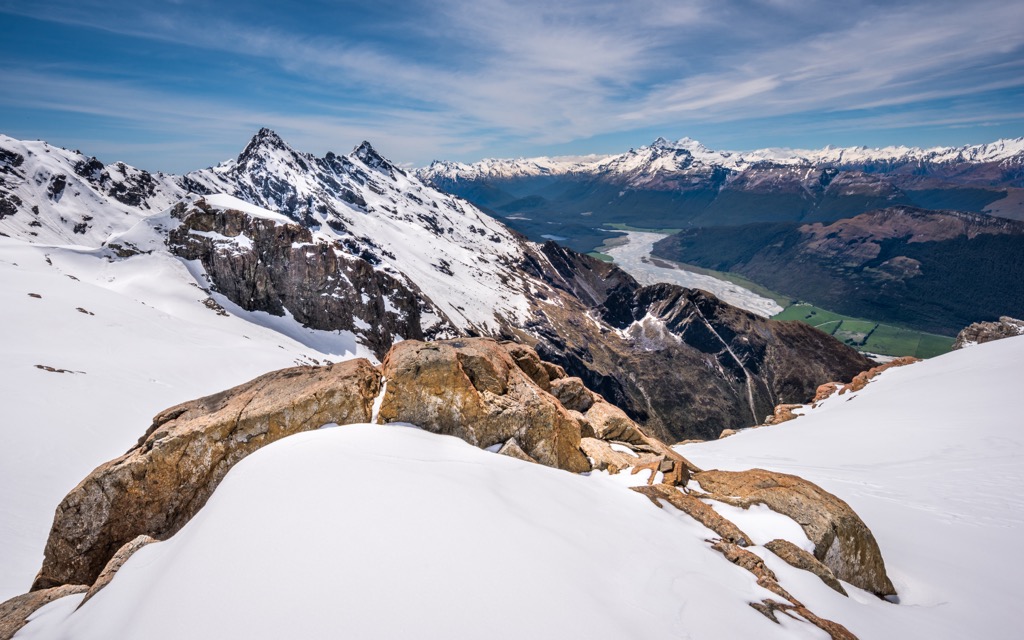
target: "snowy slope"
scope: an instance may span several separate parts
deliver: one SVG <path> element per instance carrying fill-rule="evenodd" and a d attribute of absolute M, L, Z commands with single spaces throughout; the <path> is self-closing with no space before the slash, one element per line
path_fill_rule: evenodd
<path fill-rule="evenodd" d="M 75 613 L 80 596 L 65 598 L 42 610 L 17 638 L 147 638 L 472 638 L 775 638 L 816 637 L 810 627 L 789 620 L 775 626 L 746 604 L 749 600 L 769 596 L 746 571 L 728 563 L 703 541 L 709 532 L 690 518 L 655 507 L 645 498 L 601 476 L 587 478 L 482 451 L 462 441 L 401 426 L 349 425 L 291 436 L 258 451 L 232 469 L 203 510 L 170 540 L 146 546 L 130 559 L 109 585 Z"/>
<path fill-rule="evenodd" d="M 1019 638 L 1017 615 L 1024 553 L 1017 540 L 1024 528 L 1024 429 L 1024 402 L 1019 389 L 1024 366 L 1024 336 L 977 345 L 910 366 L 887 371 L 856 395 L 834 396 L 802 418 L 773 427 L 750 430 L 720 441 L 683 446 L 678 450 L 700 466 L 733 469 L 759 467 L 800 475 L 843 497 L 870 526 L 885 556 L 888 571 L 900 595 L 900 605 L 879 608 L 870 616 L 850 616 L 832 603 L 816 604 L 816 613 L 840 621 L 862 638 Z"/>
<path fill-rule="evenodd" d="M 165 253 L 135 256 L 128 260 L 110 261 L 107 252 L 79 247 L 53 247 L 0 237 L 0 306 L 4 311 L 0 386 L 3 403 L 0 456 L 0 601 L 26 590 L 38 568 L 56 504 L 75 484 L 99 463 L 121 454 L 134 444 L 154 414 L 171 405 L 233 386 L 267 371 L 314 360 L 337 360 L 366 354 L 351 335 L 310 331 L 287 319 L 241 311 L 220 298 L 229 315 L 223 315 L 203 304 L 210 296 L 199 288 L 187 265 Z"/>

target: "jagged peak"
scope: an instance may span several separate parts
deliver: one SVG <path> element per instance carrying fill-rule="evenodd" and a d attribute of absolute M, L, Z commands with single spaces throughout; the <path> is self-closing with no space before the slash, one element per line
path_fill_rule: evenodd
<path fill-rule="evenodd" d="M 273 130 L 264 126 L 252 137 L 237 159 L 239 163 L 258 154 L 262 150 L 291 150 L 285 141 Z"/>
<path fill-rule="evenodd" d="M 369 141 L 364 140 L 353 150 L 352 154 L 370 168 L 379 170 L 384 173 L 391 175 L 396 171 L 404 173 L 388 160 L 378 153 Z"/>

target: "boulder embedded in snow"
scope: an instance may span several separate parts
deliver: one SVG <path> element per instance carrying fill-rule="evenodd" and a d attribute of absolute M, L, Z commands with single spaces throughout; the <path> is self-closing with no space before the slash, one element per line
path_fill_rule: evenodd
<path fill-rule="evenodd" d="M 764 422 L 765 425 L 774 425 L 798 418 L 800 414 L 796 414 L 792 411 L 804 406 L 800 404 L 781 404 L 776 406 L 772 415 L 768 416 Z"/>
<path fill-rule="evenodd" d="M 324 367 L 299 367 L 272 372 L 227 391 L 172 407 L 157 415 L 139 443 L 124 455 L 98 467 L 65 497 L 57 509 L 45 551 L 44 562 L 31 589 L 37 590 L 63 584 L 93 584 L 109 560 L 124 544 L 143 534 L 164 540 L 182 527 L 204 504 L 229 469 L 248 454 L 282 437 L 331 423 L 369 422 L 375 397 L 379 394 L 380 375 L 366 360 L 360 359 Z"/>
<path fill-rule="evenodd" d="M 85 592 L 90 588 L 86 585 L 63 585 L 47 589 L 35 591 L 17 596 L 0 604 L 0 640 L 9 640 L 27 623 L 27 618 L 40 608 L 53 601 L 64 597 Z"/>
<path fill-rule="evenodd" d="M 383 422 L 410 422 L 432 432 L 453 435 L 482 448 L 504 443 L 513 437 L 525 454 L 542 464 L 574 472 L 590 471 L 591 466 L 580 448 L 580 424 L 544 387 L 550 388 L 550 374 L 534 351 L 520 345 L 509 348 L 493 340 L 478 338 L 427 343 L 407 341 L 394 346 L 383 362 L 382 371 L 388 381 L 379 416 Z"/>
<path fill-rule="evenodd" d="M 796 568 L 808 571 L 820 578 L 827 586 L 844 595 L 848 594 L 832 571 L 810 553 L 787 540 L 781 539 L 774 539 L 763 546 L 792 566 Z"/>
<path fill-rule="evenodd" d="M 897 594 L 887 574 L 880 550 L 871 531 L 847 503 L 810 482 L 795 476 L 758 469 L 734 472 L 714 470 L 699 473 L 694 476 L 710 498 L 744 508 L 757 504 L 763 504 L 799 523 L 815 547 L 814 556 L 832 570 L 836 577 L 882 597 Z"/>

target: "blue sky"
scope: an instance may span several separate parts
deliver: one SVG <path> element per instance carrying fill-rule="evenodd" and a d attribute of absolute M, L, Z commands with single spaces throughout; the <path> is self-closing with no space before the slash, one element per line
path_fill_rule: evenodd
<path fill-rule="evenodd" d="M 622 152 L 661 137 L 693 137 L 717 149 L 905 144 L 921 146 L 968 144 L 1024 135 L 1024 3 L 1014 0 L 943 0 L 840 3 L 814 0 L 503 1 L 246 2 L 191 0 L 159 2 L 108 0 L 0 0 L 0 132 L 20 138 L 39 139 L 152 170 L 181 171 L 208 166 L 237 154 L 258 127 L 273 127 L 298 150 L 346 152 L 365 138 L 395 161 L 422 166 L 435 158 L 469 161 L 494 157 Z"/>

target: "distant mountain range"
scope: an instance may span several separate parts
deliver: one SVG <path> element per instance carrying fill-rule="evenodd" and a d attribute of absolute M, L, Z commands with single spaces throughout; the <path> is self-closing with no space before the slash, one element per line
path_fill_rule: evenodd
<path fill-rule="evenodd" d="M 723 226 L 760 222 L 830 222 L 875 209 L 898 205 L 980 212 L 988 210 L 1004 217 L 1024 219 L 1024 138 L 1000 140 L 988 144 L 924 149 L 905 147 L 866 148 L 859 147 L 812 150 L 768 149 L 749 152 L 714 151 L 686 137 L 674 143 L 663 139 L 618 155 L 566 159 L 550 158 L 486 160 L 471 165 L 439 161 L 418 172 L 420 178 L 495 213 L 506 223 L 534 239 L 556 235 L 566 245 L 582 251 L 594 250 L 607 236 L 601 225 L 615 223 L 651 228 L 678 228 Z"/>

